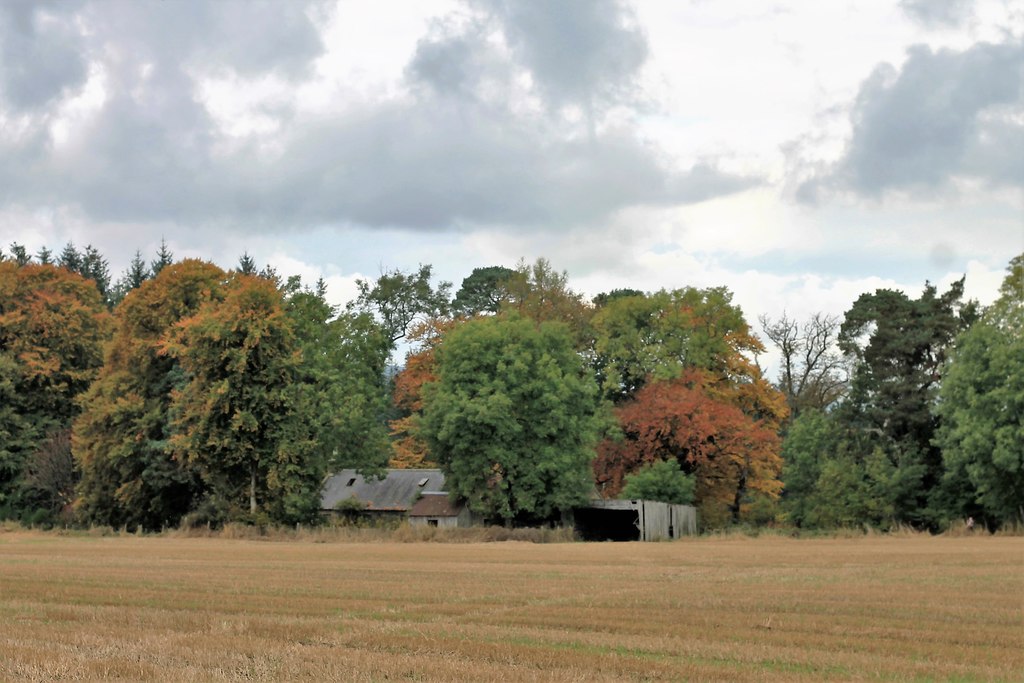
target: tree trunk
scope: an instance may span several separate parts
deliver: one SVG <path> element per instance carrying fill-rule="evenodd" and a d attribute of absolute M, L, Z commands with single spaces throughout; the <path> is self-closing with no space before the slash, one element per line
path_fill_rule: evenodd
<path fill-rule="evenodd" d="M 257 465 L 254 461 L 251 468 L 250 495 L 250 513 L 255 514 L 257 510 L 256 495 Z"/>

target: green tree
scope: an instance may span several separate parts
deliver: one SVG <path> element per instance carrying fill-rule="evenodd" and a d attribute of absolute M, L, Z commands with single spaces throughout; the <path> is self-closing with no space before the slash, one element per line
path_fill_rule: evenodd
<path fill-rule="evenodd" d="M 944 378 L 936 411 L 942 423 L 934 441 L 942 450 L 946 470 L 944 488 L 947 495 L 947 511 L 951 516 L 972 515 L 1000 524 L 1012 521 L 1024 522 L 1024 257 L 1023 253 L 1011 261 L 999 298 L 970 329 L 959 336 Z"/>
<path fill-rule="evenodd" d="M 254 259 L 246 252 L 240 257 L 237 269 L 241 274 L 248 275 L 255 275 L 258 270 Z"/>
<path fill-rule="evenodd" d="M 431 265 L 421 265 L 416 273 L 406 273 L 398 269 L 382 274 L 374 284 L 362 279 L 355 281 L 359 291 L 357 300 L 350 305 L 350 310 L 366 312 L 378 317 L 392 345 L 406 336 L 414 322 L 447 315 L 450 308 L 450 282 L 440 282 L 436 288 L 431 285 L 432 269 Z"/>
<path fill-rule="evenodd" d="M 649 295 L 625 295 L 612 298 L 596 312 L 592 322 L 595 333 L 595 365 L 599 381 L 606 397 L 617 403 L 628 400 L 650 380 L 676 379 L 686 368 L 698 368 L 724 379 L 733 379 L 743 375 L 747 381 L 760 376 L 755 366 L 744 358 L 764 350 L 751 332 L 740 309 L 732 303 L 732 294 L 725 288 L 698 289 L 686 288 L 669 292 L 664 290 Z"/>
<path fill-rule="evenodd" d="M 10 245 L 12 259 L 17 265 L 21 266 L 28 265 L 31 261 L 31 257 L 24 246 L 15 242 Z"/>
<path fill-rule="evenodd" d="M 80 268 L 78 272 L 84 277 L 93 281 L 102 298 L 109 308 L 111 305 L 111 286 L 108 262 L 92 244 L 86 246 L 85 250 L 82 255 Z"/>
<path fill-rule="evenodd" d="M 60 267 L 75 273 L 80 273 L 82 264 L 82 256 L 73 243 L 69 241 L 65 246 L 58 258 L 57 263 Z"/>
<path fill-rule="evenodd" d="M 464 279 L 451 308 L 462 316 L 471 316 L 483 313 L 497 313 L 502 303 L 507 297 L 506 283 L 516 275 L 516 271 L 502 266 L 493 266 L 482 268 L 475 268 L 470 275 Z"/>
<path fill-rule="evenodd" d="M 174 263 L 173 253 L 167 245 L 165 240 L 162 238 L 156 257 L 151 264 L 150 269 L 151 276 L 155 277 L 165 268 Z"/>
<path fill-rule="evenodd" d="M 842 436 L 833 416 L 817 410 L 807 410 L 798 416 L 789 427 L 782 445 L 781 454 L 783 462 L 782 478 L 784 486 L 783 509 L 789 520 L 798 527 L 809 526 L 811 521 L 817 519 L 817 488 L 823 466 L 838 452 Z"/>
<path fill-rule="evenodd" d="M 674 504 L 688 505 L 693 502 L 695 490 L 695 479 L 691 476 L 687 476 L 680 468 L 678 461 L 674 460 L 654 462 L 627 476 L 619 498 L 627 499 L 640 499 L 664 502 Z"/>
<path fill-rule="evenodd" d="M 179 322 L 162 351 L 179 361 L 189 380 L 174 398 L 175 431 L 170 444 L 176 457 L 197 467 L 210 490 L 227 504 L 234 515 L 241 511 L 244 498 L 250 515 L 256 515 L 260 500 L 269 518 L 284 521 L 307 520 L 316 513 L 316 490 L 325 472 L 324 463 L 316 461 L 315 433 L 301 417 L 302 399 L 301 370 L 302 356 L 279 289 L 272 281 L 238 274 L 226 286 L 224 300 L 201 306 L 196 314 Z"/>
<path fill-rule="evenodd" d="M 601 293 L 593 297 L 592 302 L 598 309 L 617 299 L 629 297 L 643 297 L 647 295 L 642 291 L 629 288 L 618 288 L 607 292 Z"/>
<path fill-rule="evenodd" d="M 390 454 L 388 431 L 384 418 L 389 406 L 388 388 L 384 378 L 391 343 L 381 326 L 367 313 L 339 312 L 326 301 L 326 288 L 321 280 L 314 289 L 300 288 L 296 279 L 287 286 L 286 312 L 293 324 L 302 354 L 301 372 L 302 406 L 298 411 L 300 419 L 308 424 L 316 436 L 313 446 L 318 459 L 332 468 L 353 467 L 368 473 L 380 472 Z"/>
<path fill-rule="evenodd" d="M 112 292 L 111 299 L 114 306 L 120 304 L 129 292 L 140 287 L 150 276 L 149 269 L 142 257 L 141 252 L 137 249 L 127 268 L 115 284 Z"/>
<path fill-rule="evenodd" d="M 978 316 L 974 302 L 962 303 L 963 279 L 941 295 L 928 283 L 919 299 L 914 300 L 899 291 L 883 290 L 861 295 L 846 314 L 838 339 L 840 347 L 851 360 L 854 373 L 849 396 L 840 409 L 841 418 L 849 428 L 869 437 L 860 455 L 862 459 L 880 448 L 898 473 L 899 484 L 889 491 L 899 499 L 889 501 L 895 506 L 894 514 L 897 522 L 934 525 L 937 514 L 929 499 L 935 493 L 943 471 L 941 452 L 933 443 L 937 425 L 933 409 L 947 355 L 957 334 L 968 327 Z M 906 490 L 915 480 L 920 482 L 915 491 Z"/>
<path fill-rule="evenodd" d="M 596 434 L 596 388 L 591 377 L 585 373 L 566 326 L 561 323 L 537 323 L 515 315 L 473 320 L 448 332 L 442 345 L 436 350 L 438 381 L 425 387 L 422 429 L 434 457 L 445 471 L 450 492 L 467 500 L 472 511 L 503 522 L 537 522 L 585 501 L 592 484 L 590 466 Z"/>

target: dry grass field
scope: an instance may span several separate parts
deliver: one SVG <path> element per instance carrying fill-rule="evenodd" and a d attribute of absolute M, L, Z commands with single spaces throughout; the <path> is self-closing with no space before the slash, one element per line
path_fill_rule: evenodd
<path fill-rule="evenodd" d="M 652 544 L 489 544 L 272 542 L 207 538 L 66 536 L 10 530 L 0 534 L 0 678 L 7 680 L 532 680 L 948 680 L 953 681 L 1024 680 L 1024 539 L 999 537 L 933 538 L 920 536 L 819 540 L 716 538 Z"/>

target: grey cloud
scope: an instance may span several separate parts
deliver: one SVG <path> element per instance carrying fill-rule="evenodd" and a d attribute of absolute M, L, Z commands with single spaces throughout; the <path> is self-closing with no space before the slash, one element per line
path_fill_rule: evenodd
<path fill-rule="evenodd" d="M 647 42 L 628 6 L 618 0 L 566 0 L 558 2 L 543 0 L 477 0 L 477 4 L 489 11 L 500 21 L 508 43 L 552 103 L 574 103 L 589 109 L 615 103 L 631 95 L 636 74 L 648 57 Z"/>
<path fill-rule="evenodd" d="M 321 0 L 296 2 L 277 2 L 270 0 L 220 0 L 213 2 L 202 0 L 176 0 L 172 2 L 144 2 L 137 0 L 105 0 L 91 2 L 83 14 L 98 42 L 112 45 L 125 52 L 137 63 L 148 60 L 185 67 L 227 67 L 247 77 L 273 71 L 281 71 L 290 75 L 301 73 L 324 50 L 318 31 L 310 18 L 313 8 L 323 4 Z"/>
<path fill-rule="evenodd" d="M 853 133 L 843 158 L 829 172 L 798 190 L 798 197 L 809 198 L 829 189 L 849 189 L 866 196 L 878 196 L 890 189 L 926 191 L 944 188 L 953 176 L 971 177 L 995 185 L 1015 185 L 1021 181 L 1020 154 L 1008 151 L 1018 149 L 1023 125 L 1010 114 L 1024 103 L 1021 79 L 1021 65 L 1024 61 L 1024 43 L 1019 41 L 1001 44 L 981 43 L 961 52 L 944 49 L 936 52 L 925 46 L 913 46 L 901 71 L 887 64 L 879 66 L 862 85 L 851 112 Z"/>
<path fill-rule="evenodd" d="M 556 116 L 523 113 L 512 101 L 513 81 L 523 59 L 553 107 L 565 100 L 551 93 L 570 76 L 544 60 L 525 36 L 515 37 L 512 59 L 485 40 L 499 13 L 512 34 L 531 24 L 509 8 L 499 8 L 458 29 L 441 22 L 419 45 L 405 72 L 412 91 L 408 96 L 348 109 L 340 116 L 286 119 L 274 139 L 275 157 L 254 140 L 228 151 L 221 149 L 218 128 L 196 95 L 195 70 L 226 68 L 249 74 L 281 69 L 300 75 L 323 47 L 303 8 L 293 3 L 124 3 L 109 1 L 83 6 L 78 17 L 89 28 L 87 52 L 103 62 L 108 97 L 89 127 L 59 149 L 50 144 L 43 117 L 17 142 L 0 143 L 0 177 L 4 201 L 29 205 L 76 205 L 92 219 L 126 222 L 166 222 L 273 230 L 289 227 L 348 224 L 442 230 L 469 224 L 548 227 L 597 222 L 628 206 L 684 204 L 742 190 L 761 181 L 720 172 L 712 160 L 682 172 L 624 126 L 589 135 Z M 593 38 L 577 35 L 568 40 L 583 83 L 567 89 L 573 98 L 596 92 L 609 103 L 614 93 L 625 92 L 643 55 L 634 48 L 608 47 L 607 41 L 636 39 L 619 5 L 607 4 L 608 17 L 597 17 L 587 4 L 577 33 L 593 29 Z M 609 65 L 608 82 L 601 82 L 599 64 Z"/>
<path fill-rule="evenodd" d="M 511 74 L 509 66 L 496 56 L 493 49 L 486 41 L 486 27 L 476 22 L 470 28 L 460 30 L 441 22 L 431 34 L 418 42 L 416 51 L 406 69 L 407 80 L 414 86 L 426 85 L 437 94 L 462 98 L 477 99 L 486 81 L 491 80 L 501 84 L 502 89 L 506 88 Z"/>
<path fill-rule="evenodd" d="M 973 15 L 974 0 L 900 0 L 900 6 L 911 18 L 928 27 L 956 27 L 961 25 Z"/>
<path fill-rule="evenodd" d="M 66 92 L 75 90 L 85 82 L 87 67 L 82 38 L 73 21 L 79 2 L 69 2 L 63 5 L 29 0 L 13 0 L 0 3 L 0 102 L 20 111 L 32 109 L 45 105 Z"/>
<path fill-rule="evenodd" d="M 745 189 L 757 181 L 724 173 L 705 163 L 683 173 L 673 171 L 627 131 L 612 132 L 597 139 L 563 137 L 541 125 L 525 126 L 517 119 L 495 117 L 492 110 L 438 99 L 385 104 L 374 109 L 295 127 L 282 141 L 285 153 L 269 162 L 253 148 L 214 163 L 188 149 L 180 132 L 153 129 L 146 125 L 111 125 L 100 134 L 88 157 L 131 158 L 130 150 L 115 147 L 151 144 L 158 153 L 140 156 L 141 161 L 108 168 L 82 160 L 75 168 L 89 173 L 66 177 L 65 193 L 76 196 L 90 213 L 112 219 L 146 218 L 195 222 L 242 223 L 254 229 L 343 222 L 441 231 L 462 224 L 496 224 L 530 226 L 570 225 L 598 221 L 626 206 L 693 202 Z M 125 115 L 119 120 L 138 121 L 137 116 Z"/>

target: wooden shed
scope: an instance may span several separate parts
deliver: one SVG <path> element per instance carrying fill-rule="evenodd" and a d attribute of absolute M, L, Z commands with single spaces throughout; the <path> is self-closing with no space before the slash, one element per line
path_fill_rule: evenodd
<path fill-rule="evenodd" d="M 425 492 L 409 511 L 408 516 L 410 525 L 417 526 L 456 527 L 467 527 L 472 525 L 472 516 L 465 504 L 452 502 L 446 492 Z"/>

